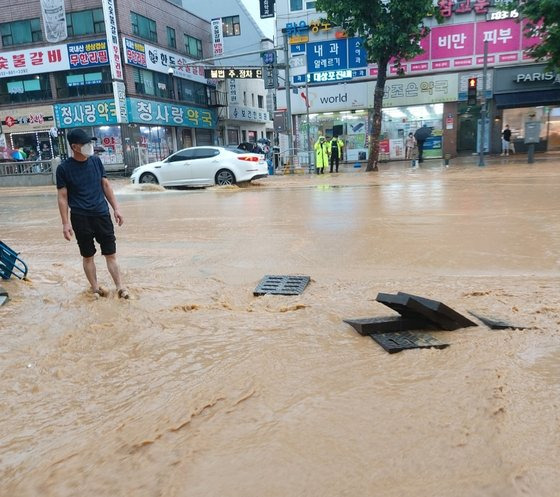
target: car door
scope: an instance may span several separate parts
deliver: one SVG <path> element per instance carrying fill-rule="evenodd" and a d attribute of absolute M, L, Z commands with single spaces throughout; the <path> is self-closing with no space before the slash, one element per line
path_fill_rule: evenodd
<path fill-rule="evenodd" d="M 163 161 L 160 170 L 160 176 L 162 180 L 162 184 L 166 186 L 174 186 L 190 184 L 191 180 L 191 163 L 194 157 L 193 150 L 191 149 L 184 149 L 172 155 Z"/>
<path fill-rule="evenodd" d="M 219 156 L 221 151 L 217 148 L 211 147 L 200 147 L 193 149 L 194 154 L 194 158 L 191 162 L 191 184 L 203 185 L 214 184 L 214 177 L 220 166 Z"/>

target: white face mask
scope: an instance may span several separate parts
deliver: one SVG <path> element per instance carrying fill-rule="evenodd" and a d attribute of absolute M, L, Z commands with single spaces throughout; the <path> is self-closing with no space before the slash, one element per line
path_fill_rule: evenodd
<path fill-rule="evenodd" d="M 81 152 L 84 156 L 88 157 L 93 155 L 94 153 L 94 146 L 92 142 L 82 145 L 81 150 Z"/>

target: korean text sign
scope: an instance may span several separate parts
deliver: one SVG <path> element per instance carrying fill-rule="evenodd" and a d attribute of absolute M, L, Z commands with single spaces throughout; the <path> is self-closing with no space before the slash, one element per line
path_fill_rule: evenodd
<path fill-rule="evenodd" d="M 127 64 L 166 74 L 168 74 L 169 68 L 172 68 L 174 76 L 195 81 L 202 83 L 206 83 L 203 66 L 197 65 L 192 65 L 193 60 L 178 54 L 164 50 L 154 46 L 123 37 L 123 43 L 125 50 L 125 60 Z"/>
<path fill-rule="evenodd" d="M 352 38 L 309 43 L 306 48 L 307 63 L 308 73 L 317 72 L 364 67 L 367 67 L 367 58 L 360 38 Z"/>
<path fill-rule="evenodd" d="M 215 129 L 217 122 L 217 115 L 213 110 L 187 106 L 134 98 L 127 98 L 129 122 L 162 125 Z"/>
<path fill-rule="evenodd" d="M 43 47 L 38 47 L 8 52 L 0 52 L 0 78 L 30 74 L 35 74 L 67 70 L 70 68 L 67 46 L 63 45 L 54 45 Z"/>
<path fill-rule="evenodd" d="M 58 104 L 54 104 L 54 111 L 56 123 L 59 128 L 69 128 L 117 124 L 117 114 L 115 104 L 113 100 L 99 100 L 92 101 Z"/>
<path fill-rule="evenodd" d="M 68 51 L 70 67 L 73 68 L 79 68 L 109 64 L 109 58 L 107 44 L 106 40 L 97 40 L 84 42 L 68 44 Z"/>

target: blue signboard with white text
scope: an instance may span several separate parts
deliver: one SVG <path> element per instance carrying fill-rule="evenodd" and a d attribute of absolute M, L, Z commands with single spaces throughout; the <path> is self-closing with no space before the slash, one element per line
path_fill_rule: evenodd
<path fill-rule="evenodd" d="M 367 58 L 361 38 L 351 38 L 309 43 L 307 43 L 306 51 L 307 63 L 307 69 L 308 73 L 353 69 L 367 66 Z"/>
<path fill-rule="evenodd" d="M 117 124 L 117 115 L 114 100 L 102 100 L 57 104 L 53 105 L 56 124 L 58 128 L 70 128 L 88 126 L 96 126 Z"/>
<path fill-rule="evenodd" d="M 214 129 L 217 124 L 217 116 L 214 110 L 188 106 L 135 98 L 127 98 L 127 104 L 129 117 L 129 121 L 135 123 L 139 123 L 175 126 L 179 126 Z"/>
<path fill-rule="evenodd" d="M 67 45 L 70 67 L 72 68 L 80 68 L 104 65 L 109 65 L 109 58 L 107 44 L 107 40 L 102 40 L 88 41 L 75 43 L 71 43 Z"/>

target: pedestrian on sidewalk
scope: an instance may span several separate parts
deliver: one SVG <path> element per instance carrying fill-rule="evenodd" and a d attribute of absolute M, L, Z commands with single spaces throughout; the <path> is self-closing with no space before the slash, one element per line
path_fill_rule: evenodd
<path fill-rule="evenodd" d="M 56 171 L 56 178 L 58 193 L 58 205 L 63 227 L 63 237 L 69 241 L 75 235 L 83 261 L 83 269 L 94 294 L 103 297 L 108 295 L 108 291 L 98 284 L 94 255 L 96 251 L 94 238 L 100 246 L 102 255 L 105 256 L 107 267 L 115 284 L 119 298 L 129 299 L 129 293 L 122 284 L 120 269 L 116 257 L 116 240 L 108 204 L 112 207 L 115 220 L 119 226 L 123 225 L 124 219 L 109 181 L 108 181 L 102 161 L 94 152 L 94 138 L 81 129 L 77 128 L 69 132 L 67 138 L 73 155 L 60 164 Z"/>
<path fill-rule="evenodd" d="M 417 141 L 418 153 L 418 162 L 421 163 L 423 162 L 423 158 L 424 144 L 428 137 L 431 136 L 431 130 L 426 124 L 422 124 L 424 125 L 415 131 L 414 137 Z"/>
<path fill-rule="evenodd" d="M 320 136 L 314 147 L 316 155 L 316 160 L 315 165 L 317 174 L 324 174 L 324 169 L 328 164 L 329 160 L 328 151 L 328 147 L 324 136 Z"/>
<path fill-rule="evenodd" d="M 507 125 L 506 123 L 505 128 L 502 132 L 502 151 L 501 156 L 505 156 L 503 155 L 509 156 L 510 147 L 511 141 L 511 131 L 508 124 Z"/>
<path fill-rule="evenodd" d="M 330 159 L 330 173 L 333 173 L 333 168 L 336 167 L 336 173 L 338 173 L 339 167 L 339 162 L 342 157 L 342 153 L 344 142 L 335 135 L 332 140 L 328 144 Z"/>
<path fill-rule="evenodd" d="M 414 149 L 417 145 L 417 143 L 415 138 L 412 132 L 409 132 L 407 139 L 406 137 L 405 146 L 405 159 L 412 159 L 413 157 L 413 153 Z"/>

